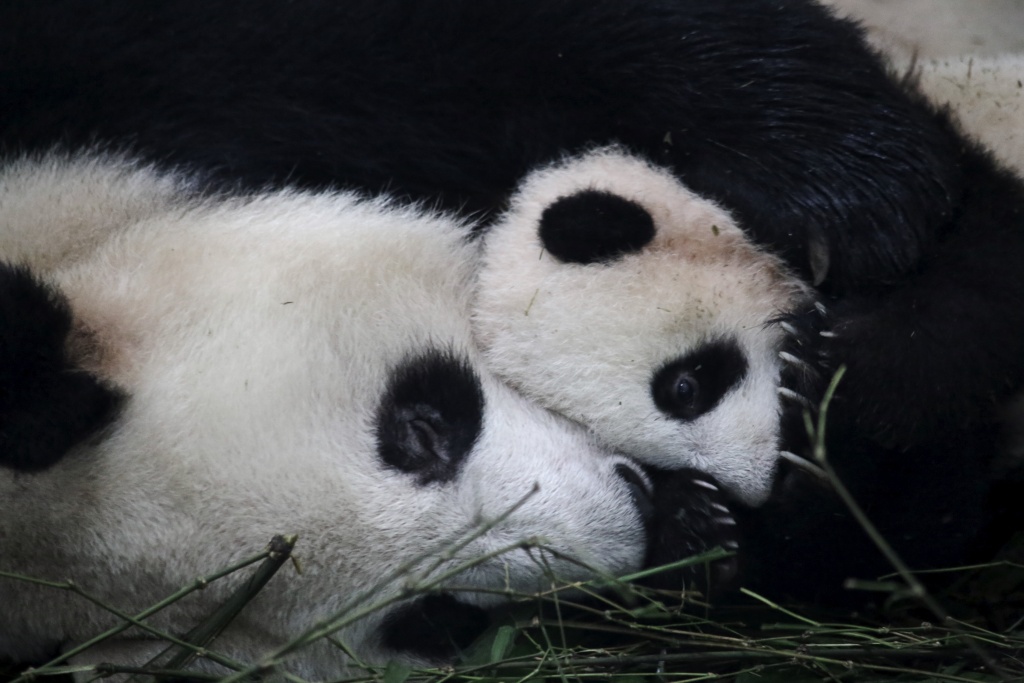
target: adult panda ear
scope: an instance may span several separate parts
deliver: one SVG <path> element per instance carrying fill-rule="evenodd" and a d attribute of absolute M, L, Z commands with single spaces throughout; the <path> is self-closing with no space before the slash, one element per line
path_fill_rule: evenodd
<path fill-rule="evenodd" d="M 67 355 L 66 342 L 72 327 L 72 314 L 66 298 L 56 290 L 37 279 L 27 268 L 0 262 L 0 466 L 28 472 L 45 469 L 60 460 L 70 449 L 109 422 L 119 402 L 119 394 L 92 375 L 76 367 Z"/>
<path fill-rule="evenodd" d="M 549 253 L 563 262 L 576 264 L 609 263 L 624 255 L 638 251 L 648 244 L 655 236 L 655 225 L 650 213 L 639 204 L 614 193 L 592 189 L 586 189 L 558 199 L 543 211 L 538 228 L 538 235 L 544 247 Z"/>
<path fill-rule="evenodd" d="M 470 364 L 451 351 L 428 350 L 421 354 L 407 359 L 393 371 L 376 415 L 376 434 L 379 456 L 384 466 L 411 475 L 419 485 L 443 483 L 455 478 L 481 432 L 485 405 L 483 392 L 479 381 Z"/>

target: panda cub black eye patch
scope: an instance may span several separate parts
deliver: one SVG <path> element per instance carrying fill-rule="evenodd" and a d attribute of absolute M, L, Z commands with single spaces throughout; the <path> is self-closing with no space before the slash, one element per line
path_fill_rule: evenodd
<path fill-rule="evenodd" d="M 538 235 L 545 249 L 556 258 L 565 263 L 585 264 L 610 262 L 626 254 L 639 251 L 653 239 L 655 232 L 653 219 L 646 209 L 634 202 L 609 192 L 594 190 L 584 190 L 557 200 L 545 209 L 540 220 Z"/>
<path fill-rule="evenodd" d="M 712 410 L 729 390 L 738 385 L 747 373 L 749 365 L 735 341 L 719 341 L 704 344 L 689 354 L 666 364 L 655 373 L 651 382 L 652 397 L 657 407 L 669 416 L 686 421 L 693 420 Z"/>
<path fill-rule="evenodd" d="M 393 371 L 376 413 L 375 432 L 379 457 L 385 466 L 412 475 L 420 486 L 449 481 L 456 476 L 465 457 L 472 449 L 482 429 L 484 398 L 479 381 L 469 364 L 452 353 L 433 350 L 408 359 Z"/>

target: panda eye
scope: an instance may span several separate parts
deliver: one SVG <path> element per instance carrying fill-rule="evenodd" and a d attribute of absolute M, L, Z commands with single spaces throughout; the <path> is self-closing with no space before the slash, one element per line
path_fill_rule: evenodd
<path fill-rule="evenodd" d="M 681 407 L 694 405 L 699 397 L 699 383 L 696 378 L 690 372 L 682 372 L 676 381 L 675 397 Z"/>
<path fill-rule="evenodd" d="M 651 392 L 655 405 L 668 416 L 685 421 L 691 421 L 712 410 L 729 391 L 739 385 L 748 372 L 748 364 L 736 341 L 717 340 L 703 344 L 692 352 L 667 363 L 656 372 L 651 381 Z"/>
<path fill-rule="evenodd" d="M 655 377 L 652 383 L 652 394 L 657 407 L 664 412 L 679 419 L 690 420 L 700 416 L 706 409 L 701 383 L 697 376 L 699 368 L 694 368 L 689 365 L 677 362 L 662 369 Z"/>
<path fill-rule="evenodd" d="M 662 411 L 679 418 L 689 420 L 696 418 L 703 412 L 702 400 L 700 383 L 693 369 L 686 367 L 671 369 L 656 380 L 652 388 L 656 404 Z"/>

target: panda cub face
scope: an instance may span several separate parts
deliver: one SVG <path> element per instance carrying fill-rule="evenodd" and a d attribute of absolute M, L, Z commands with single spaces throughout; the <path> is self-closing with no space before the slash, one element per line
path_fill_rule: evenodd
<path fill-rule="evenodd" d="M 534 174 L 515 197 L 510 210 L 486 235 L 474 309 L 475 330 L 490 367 L 526 395 L 592 429 L 605 443 L 653 464 L 671 468 L 690 466 L 712 473 L 748 503 L 759 503 L 768 493 L 777 457 L 780 409 L 777 394 L 783 333 L 771 320 L 809 296 L 808 290 L 776 258 L 753 245 L 724 210 L 689 191 L 670 175 L 615 149 L 604 149 Z"/>
<path fill-rule="evenodd" d="M 66 303 L 72 320 L 66 350 L 81 372 L 89 372 L 124 398 L 107 426 L 50 467 L 28 473 L 0 467 L 0 570 L 41 578 L 70 580 L 107 602 L 135 614 L 198 578 L 260 550 L 274 534 L 298 534 L 302 573 L 283 570 L 218 640 L 214 649 L 250 662 L 372 589 L 372 601 L 398 595 L 405 579 L 383 580 L 420 556 L 416 577 L 436 576 L 481 555 L 490 558 L 449 581 L 461 590 L 372 614 L 338 635 L 365 661 L 384 661 L 398 653 L 413 661 L 437 661 L 454 647 L 441 621 L 433 644 L 405 636 L 425 610 L 462 619 L 501 600 L 496 594 L 547 587 L 549 570 L 568 580 L 637 570 L 648 552 L 644 509 L 649 483 L 634 463 L 595 443 L 586 430 L 531 403 L 489 374 L 472 342 L 468 310 L 478 249 L 459 222 L 352 196 L 282 193 L 244 198 L 198 198 L 190 182 L 112 157 L 56 158 L 9 164 L 0 177 L 0 260 L 27 266 L 4 276 L 30 278 Z M 74 644 L 118 622 L 116 618 L 65 592 L 0 579 L 0 655 L 25 661 Z M 186 633 L 221 603 L 234 586 L 227 580 L 163 611 L 151 623 L 172 633 Z M 84 654 L 85 661 L 144 662 L 164 646 L 133 634 Z M 322 642 L 292 661 L 293 671 L 308 678 L 332 677 L 345 668 L 338 650 Z M 441 551 L 489 521 L 496 524 L 447 557 Z M 516 545 L 534 538 L 557 554 Z"/>

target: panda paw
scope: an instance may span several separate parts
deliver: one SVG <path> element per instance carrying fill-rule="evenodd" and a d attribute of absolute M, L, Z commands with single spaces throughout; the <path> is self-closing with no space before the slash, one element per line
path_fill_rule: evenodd
<path fill-rule="evenodd" d="M 817 412 L 826 389 L 837 368 L 831 348 L 839 337 L 836 331 L 835 316 L 823 303 L 817 301 L 802 309 L 786 315 L 776 321 L 786 333 L 786 339 L 779 354 L 783 367 L 778 392 L 785 408 L 800 411 L 809 410 L 813 413 Z"/>
<path fill-rule="evenodd" d="M 985 393 L 983 388 L 970 391 L 973 376 L 956 375 L 960 367 L 977 368 L 977 362 L 965 363 L 967 344 L 948 342 L 942 336 L 951 332 L 925 324 L 920 301 L 907 303 L 906 297 L 890 296 L 881 300 L 864 297 L 845 297 L 825 305 L 818 301 L 776 320 L 787 336 L 780 354 L 782 365 L 779 393 L 782 400 L 784 431 L 791 425 L 804 433 L 803 416 L 806 410 L 817 413 L 840 366 L 847 369 L 830 400 L 829 419 L 831 425 L 841 423 L 889 448 L 907 448 L 967 423 L 969 413 L 985 403 L 976 397 Z"/>
<path fill-rule="evenodd" d="M 654 513 L 646 566 L 655 567 L 700 555 L 718 547 L 728 552 L 728 556 L 708 562 L 698 562 L 678 569 L 657 574 L 647 584 L 657 588 L 674 589 L 697 586 L 705 592 L 729 587 L 739 570 L 736 553 L 740 546 L 739 528 L 726 495 L 719 484 L 708 475 L 693 469 L 651 472 L 651 477 L 654 487 Z"/>

